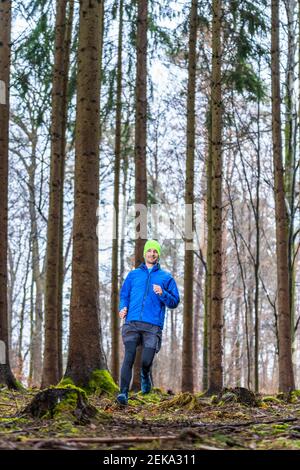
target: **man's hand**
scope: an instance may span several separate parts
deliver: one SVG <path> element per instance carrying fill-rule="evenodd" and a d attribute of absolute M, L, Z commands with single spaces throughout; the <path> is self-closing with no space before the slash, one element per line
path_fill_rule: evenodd
<path fill-rule="evenodd" d="M 124 319 L 126 317 L 127 313 L 127 307 L 124 307 L 119 313 L 119 317 L 122 319 Z"/>
<path fill-rule="evenodd" d="M 162 290 L 161 286 L 154 284 L 153 285 L 153 289 L 156 294 L 161 295 L 162 295 Z"/>

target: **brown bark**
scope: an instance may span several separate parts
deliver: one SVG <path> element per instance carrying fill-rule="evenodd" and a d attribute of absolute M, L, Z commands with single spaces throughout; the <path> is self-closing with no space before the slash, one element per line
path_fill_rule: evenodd
<path fill-rule="evenodd" d="M 194 170 L 195 148 L 195 118 L 196 54 L 197 32 L 197 16 L 198 0 L 192 0 L 191 4 L 190 19 L 188 73 L 187 119 L 187 136 L 186 159 L 185 201 L 186 209 L 185 213 L 186 221 L 186 229 L 190 226 L 188 230 L 194 231 Z M 193 287 L 194 265 L 194 253 L 192 248 L 193 242 L 193 233 L 185 233 L 184 279 L 184 298 L 183 321 L 183 340 L 182 363 L 182 392 L 186 391 L 193 392 L 193 371 L 194 367 L 193 360 L 193 315 L 194 311 L 193 304 Z"/>
<path fill-rule="evenodd" d="M 30 291 L 30 361 L 29 365 L 28 384 L 30 388 L 33 384 L 33 353 L 34 333 L 34 283 L 32 278 L 31 282 Z"/>
<path fill-rule="evenodd" d="M 211 344 L 210 340 L 212 335 L 210 334 L 211 328 L 211 287 L 212 267 L 211 263 L 212 259 L 212 172 L 211 127 L 211 109 L 210 112 L 208 126 L 209 142 L 207 156 L 206 171 L 207 175 L 206 206 L 207 234 L 206 261 L 205 295 L 204 310 L 203 346 L 203 363 L 202 386 L 203 390 L 208 390 L 208 382 L 209 368 L 211 356 L 210 352 Z"/>
<path fill-rule="evenodd" d="M 288 216 L 285 201 L 284 176 L 284 171 L 282 157 L 281 123 L 280 106 L 280 56 L 279 33 L 279 0 L 272 0 L 272 20 L 271 43 L 272 97 L 272 125 L 273 147 L 274 182 L 275 204 L 276 233 L 277 275 L 278 305 L 278 329 L 279 351 L 279 390 L 283 392 L 289 391 L 295 388 L 292 360 L 291 327 L 289 280 L 288 257 Z"/>
<path fill-rule="evenodd" d="M 77 97 L 75 151 L 75 204 L 73 228 L 72 287 L 70 318 L 70 335 L 68 361 L 65 377 L 70 377 L 76 385 L 86 386 L 95 370 L 107 368 L 106 361 L 103 350 L 101 334 L 99 299 L 98 261 L 97 214 L 99 198 L 99 143 L 100 81 L 100 54 L 102 15 L 102 2 L 98 0 L 81 0 L 80 5 L 80 14 L 78 56 Z"/>
<path fill-rule="evenodd" d="M 211 310 L 210 314 L 211 328 L 211 348 L 209 378 L 209 392 L 214 393 L 222 389 L 223 382 L 222 349 L 223 304 L 222 291 L 222 266 L 223 262 L 222 245 L 222 112 L 221 79 L 221 26 L 222 4 L 221 0 L 213 0 L 212 8 L 213 12 L 212 37 L 212 84 L 211 82 L 212 110 L 211 148 L 212 154 L 212 181 L 211 185 L 212 193 L 212 240 L 211 281 Z"/>
<path fill-rule="evenodd" d="M 203 297 L 202 282 L 204 271 L 202 261 L 198 259 L 198 266 L 196 278 L 195 299 L 194 329 L 193 335 L 194 363 L 194 386 L 196 390 L 200 390 L 202 385 L 200 382 L 200 351 L 201 313 L 201 306 L 203 303 Z"/>
<path fill-rule="evenodd" d="M 119 243 L 119 201 L 121 146 L 121 130 L 122 96 L 122 73 L 123 21 L 123 0 L 120 0 L 119 11 L 119 23 L 118 46 L 117 81 L 116 104 L 116 120 L 115 143 L 114 185 L 114 224 L 113 233 L 112 256 L 112 272 L 111 276 L 112 280 L 111 295 L 111 333 L 112 337 L 111 350 L 111 369 L 114 380 L 118 383 L 119 375 L 120 360 L 119 353 L 120 345 L 119 336 L 119 325 L 118 306 L 119 300 L 118 277 L 118 265 Z"/>
<path fill-rule="evenodd" d="M 147 117 L 147 28 L 148 0 L 140 0 L 138 3 L 137 30 L 137 38 L 136 42 L 137 46 L 136 77 L 136 105 L 135 128 L 135 177 L 136 181 L 135 186 L 135 203 L 147 206 L 147 182 L 146 159 Z M 142 236 L 136 239 L 135 250 L 135 262 L 136 266 L 143 262 L 143 249 L 147 236 Z M 143 232 L 146 226 L 138 227 Z"/>
<path fill-rule="evenodd" d="M 68 0 L 57 0 L 56 5 L 55 46 L 55 54 L 53 75 L 52 104 L 51 149 L 50 188 L 50 196 L 47 233 L 46 273 L 45 296 L 45 340 L 42 388 L 58 383 L 60 377 L 61 361 L 59 357 L 61 352 L 60 342 L 62 337 L 61 332 L 62 318 L 61 304 L 62 260 L 62 238 L 63 180 L 65 152 L 66 102 L 66 88 L 67 82 L 65 78 L 68 72 L 66 68 L 66 16 Z"/>
<path fill-rule="evenodd" d="M 9 89 L 10 67 L 10 50 L 11 46 L 10 42 L 11 26 L 11 0 L 5 0 L 0 3 L 0 83 L 4 88 L 4 96 L 1 96 L 0 107 L 0 222 L 0 320 L 0 346 L 2 354 L 0 365 L 0 384 L 4 384 L 11 388 L 18 388 L 10 367 L 9 356 L 9 334 L 8 315 L 7 292 L 7 284 L 8 280 L 7 269 L 8 235 L 8 162 L 9 120 Z"/>
<path fill-rule="evenodd" d="M 23 365 L 24 361 L 23 348 L 24 326 L 26 299 L 27 301 L 27 283 L 29 274 L 30 266 L 31 254 L 29 248 L 27 257 L 26 268 L 23 283 L 23 295 L 20 314 L 19 329 L 18 334 L 17 359 L 17 365 L 16 369 L 15 374 L 19 381 L 23 376 Z M 11 262 L 12 267 L 13 262 Z"/>
<path fill-rule="evenodd" d="M 44 293 L 43 276 L 40 267 L 40 257 L 38 237 L 37 216 L 35 202 L 35 183 L 36 161 L 36 138 L 32 145 L 32 162 L 29 170 L 29 190 L 30 198 L 29 202 L 31 226 L 31 239 L 32 261 L 32 275 L 35 286 L 34 317 L 34 324 L 32 342 L 32 359 L 33 363 L 32 378 L 32 385 L 37 387 L 41 385 L 42 371 L 42 334 L 43 312 L 43 297 Z"/>
<path fill-rule="evenodd" d="M 68 6 L 67 21 L 65 33 L 64 62 L 64 69 L 63 74 L 64 78 L 63 83 L 63 98 L 64 102 L 63 107 L 62 130 L 62 154 L 63 158 L 61 160 L 61 181 L 62 181 L 60 194 L 60 210 L 59 255 L 58 290 L 58 372 L 59 378 L 63 377 L 63 353 L 62 348 L 63 344 L 63 287 L 65 272 L 65 263 L 63 250 L 64 248 L 64 230 L 63 215 L 64 193 L 63 188 L 65 171 L 66 151 L 66 133 L 68 110 L 68 78 L 70 58 L 70 51 L 71 47 L 73 23 L 74 9 L 74 0 L 68 0 Z M 68 245 L 67 245 L 65 258 L 67 258 L 68 249 Z"/>
<path fill-rule="evenodd" d="M 137 52 L 136 71 L 136 105 L 135 128 L 135 204 L 147 207 L 147 181 L 146 158 L 147 119 L 147 32 L 148 24 L 147 20 L 148 10 L 148 0 L 140 0 L 138 3 L 136 48 Z M 136 229 L 142 233 L 138 234 L 135 243 L 135 265 L 136 267 L 143 262 L 143 249 L 147 236 L 147 217 L 142 218 L 142 213 L 137 213 L 137 217 L 141 217 L 141 223 Z M 137 391 L 140 387 L 140 374 L 141 350 L 140 346 L 137 350 L 133 375 L 132 390 Z"/>

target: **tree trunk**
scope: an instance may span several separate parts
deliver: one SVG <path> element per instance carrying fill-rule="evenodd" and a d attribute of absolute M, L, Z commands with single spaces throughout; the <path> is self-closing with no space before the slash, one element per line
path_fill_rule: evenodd
<path fill-rule="evenodd" d="M 118 383 L 119 377 L 120 358 L 119 355 L 119 325 L 118 306 L 119 300 L 118 277 L 119 234 L 119 202 L 120 170 L 121 148 L 121 128 L 122 106 L 122 62 L 123 32 L 123 0 L 120 0 L 119 11 L 119 24 L 118 47 L 117 78 L 116 105 L 116 120 L 115 143 L 114 183 L 114 220 L 113 233 L 112 256 L 112 266 L 111 307 L 111 333 L 112 337 L 111 350 L 111 369 L 114 380 Z"/>
<path fill-rule="evenodd" d="M 87 386 L 94 370 L 107 369 L 106 361 L 103 350 L 101 333 L 99 299 L 98 260 L 97 213 L 99 198 L 99 147 L 100 75 L 100 56 L 102 13 L 102 2 L 98 0 L 81 0 L 80 5 L 80 14 L 78 56 L 76 128 L 75 145 L 75 203 L 73 229 L 72 288 L 71 298 L 69 354 L 65 376 L 71 378 L 76 385 Z"/>
<path fill-rule="evenodd" d="M 273 147 L 274 181 L 275 203 L 276 231 L 277 276 L 278 302 L 278 328 L 279 350 L 279 391 L 286 392 L 292 390 L 295 386 L 294 381 L 291 346 L 291 329 L 289 279 L 288 260 L 288 217 L 285 200 L 284 178 L 283 175 L 284 171 L 282 157 L 281 125 L 280 104 L 280 77 L 279 24 L 279 0 L 272 0 L 272 22 L 271 45 L 272 97 L 272 125 Z"/>
<path fill-rule="evenodd" d="M 198 0 L 192 0 L 191 4 L 190 19 L 188 74 L 187 118 L 187 136 L 186 159 L 185 201 L 185 230 L 192 233 L 185 233 L 184 279 L 184 298 L 183 321 L 183 340 L 182 363 L 182 392 L 193 392 L 194 385 L 193 380 L 193 372 L 194 368 L 193 359 L 193 343 L 192 339 L 194 330 L 193 325 L 194 320 L 193 315 L 194 311 L 193 306 L 193 287 L 194 265 L 193 239 L 194 225 L 194 170 L 195 148 L 195 126 L 196 62 L 197 26 L 198 18 L 197 14 L 198 4 Z"/>
<path fill-rule="evenodd" d="M 34 366 L 33 361 L 33 355 L 34 335 L 34 299 L 33 301 L 34 295 L 34 282 L 32 277 L 31 281 L 30 292 L 30 362 L 29 366 L 28 383 L 29 387 L 32 387 L 33 383 L 33 370 Z"/>
<path fill-rule="evenodd" d="M 136 73 L 136 105 L 135 128 L 135 194 L 136 216 L 140 221 L 136 228 L 135 255 L 135 267 L 144 261 L 143 256 L 143 250 L 147 237 L 147 215 L 146 211 L 147 205 L 147 178 L 146 155 L 147 121 L 147 33 L 148 23 L 147 19 L 148 11 L 148 0 L 140 0 L 138 3 L 136 48 L 137 52 Z M 133 375 L 132 390 L 137 391 L 140 387 L 141 348 L 139 347 L 137 350 Z"/>
<path fill-rule="evenodd" d="M 223 301 L 222 295 L 222 265 L 223 261 L 222 246 L 222 139 L 221 66 L 221 28 L 222 4 L 221 0 L 213 0 L 212 8 L 213 12 L 212 37 L 212 81 L 211 85 L 212 101 L 212 124 L 211 139 L 212 161 L 212 236 L 211 285 L 211 311 L 210 315 L 211 327 L 211 347 L 209 377 L 209 392 L 214 393 L 221 390 L 223 385 L 222 348 Z"/>
<path fill-rule="evenodd" d="M 148 0 L 140 0 L 138 4 L 137 29 L 137 34 L 136 47 L 137 51 L 136 74 L 136 105 L 135 128 L 135 204 L 147 207 L 147 180 L 146 157 L 147 121 L 147 30 Z M 135 247 L 135 265 L 137 266 L 144 261 L 143 256 L 143 248 L 147 238 L 147 217 L 143 218 L 142 214 L 140 226 L 136 228 L 140 231 L 139 236 L 136 240 Z"/>
<path fill-rule="evenodd" d="M 254 274 L 255 282 L 254 307 L 255 311 L 254 336 L 255 340 L 254 363 L 254 374 L 255 392 L 258 393 L 259 389 L 259 347 L 260 343 L 259 310 L 259 288 L 260 282 L 259 278 L 260 268 L 260 189 L 261 167 L 261 158 L 260 151 L 261 153 L 260 132 L 260 101 L 258 101 L 257 118 L 257 160 L 256 164 L 257 166 L 256 189 L 256 201 L 254 214 L 255 216 L 256 248 L 255 255 Z M 260 62 L 259 64 L 259 73 L 260 71 Z"/>
<path fill-rule="evenodd" d="M 127 191 L 128 169 L 128 156 L 124 150 L 122 158 L 122 174 L 123 178 L 122 183 L 122 199 L 121 230 L 120 255 L 120 267 L 119 290 L 124 282 L 125 262 L 125 235 L 127 212 L 127 200 L 126 195 Z M 124 126 L 124 141 L 129 140 L 130 136 L 130 127 L 128 119 Z"/>
<path fill-rule="evenodd" d="M 68 0 L 57 0 L 56 5 L 55 48 L 54 68 L 53 73 L 52 104 L 51 149 L 50 189 L 47 237 L 46 272 L 45 295 L 45 341 L 42 386 L 44 388 L 57 383 L 60 377 L 61 362 L 60 358 L 61 348 L 60 344 L 62 337 L 61 331 L 62 325 L 62 318 L 61 304 L 62 296 L 61 292 L 62 288 L 60 284 L 62 281 L 61 272 L 63 264 L 61 259 L 63 251 L 62 229 L 63 191 L 63 182 L 65 151 L 66 107 L 67 77 L 68 71 L 66 67 L 68 54 L 66 54 L 67 6 Z"/>
<path fill-rule="evenodd" d="M 204 316 L 203 339 L 203 363 L 202 386 L 204 391 L 208 389 L 209 379 L 209 372 L 211 356 L 210 352 L 211 346 L 211 292 L 212 264 L 212 154 L 211 131 L 211 106 L 210 108 L 207 126 L 209 139 L 206 166 L 206 178 L 207 182 L 206 197 L 206 211 L 207 231 L 206 254 L 206 264 L 205 287 Z"/>
<path fill-rule="evenodd" d="M 58 375 L 60 379 L 63 375 L 63 352 L 62 348 L 63 344 L 63 288 L 65 273 L 64 248 L 63 244 L 64 234 L 63 212 L 64 200 L 64 193 L 63 188 L 65 176 L 66 146 L 66 132 L 68 113 L 68 80 L 72 35 L 74 11 L 74 0 L 68 0 L 68 7 L 67 21 L 65 33 L 64 64 L 64 69 L 63 73 L 64 77 L 63 84 L 63 92 L 64 106 L 63 110 L 64 114 L 62 120 L 62 149 L 61 170 L 61 182 L 62 180 L 61 190 L 59 194 L 60 198 L 60 217 L 59 240 L 59 256 L 58 289 L 58 336 Z M 68 245 L 66 251 L 68 253 Z"/>
<path fill-rule="evenodd" d="M 235 304 L 234 320 L 233 329 L 234 327 L 233 336 L 232 358 L 232 366 L 234 378 L 234 384 L 237 388 L 241 386 L 241 380 L 240 347 L 239 333 L 240 317 L 240 310 L 241 306 L 240 297 L 238 294 Z"/>
<path fill-rule="evenodd" d="M 297 173 L 296 162 L 296 135 L 297 131 L 296 122 L 296 118 L 297 114 L 294 88 L 296 79 L 295 72 L 296 42 L 295 33 L 295 20 L 296 0 L 289 0 L 285 3 L 287 18 L 287 27 L 288 45 L 285 88 L 286 92 L 285 97 L 285 113 L 286 117 L 284 133 L 285 133 L 285 167 L 284 180 L 286 195 L 286 199 L 289 206 L 288 217 L 289 215 L 288 238 L 289 285 L 290 304 L 291 318 L 291 331 L 292 351 L 294 350 L 295 344 L 295 295 L 296 279 L 295 258 L 296 252 L 295 248 L 294 235 L 295 218 L 297 209 L 295 198 L 295 189 Z"/>
<path fill-rule="evenodd" d="M 11 30 L 11 0 L 3 0 L 0 4 L 0 84 L 1 88 L 0 105 L 0 222 L 0 321 L 0 384 L 4 384 L 11 388 L 17 388 L 17 384 L 10 368 L 9 355 L 9 333 L 8 318 L 7 287 L 8 276 L 7 269 L 8 235 L 8 146 L 9 136 L 8 132 L 9 128 L 9 89 L 10 67 L 10 50 L 11 44 L 10 40 Z"/>
<path fill-rule="evenodd" d="M 17 359 L 17 372 L 15 372 L 17 379 L 21 380 L 23 376 L 23 365 L 24 361 L 23 346 L 24 328 L 25 310 L 27 298 L 27 285 L 30 267 L 30 263 L 31 255 L 30 248 L 28 252 L 26 264 L 26 268 L 23 283 L 23 295 L 20 314 L 20 320 L 18 336 Z"/>
<path fill-rule="evenodd" d="M 194 328 L 193 336 L 194 364 L 194 386 L 196 390 L 200 390 L 201 386 L 199 378 L 199 373 L 200 369 L 199 365 L 201 364 L 200 357 L 200 335 L 201 327 L 200 329 L 201 319 L 201 305 L 203 301 L 202 280 L 204 271 L 202 261 L 198 259 L 198 265 L 196 281 L 195 303 Z"/>

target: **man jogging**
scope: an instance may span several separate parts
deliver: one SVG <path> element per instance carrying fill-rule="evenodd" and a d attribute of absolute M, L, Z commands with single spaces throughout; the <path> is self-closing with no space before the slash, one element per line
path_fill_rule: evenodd
<path fill-rule="evenodd" d="M 143 348 L 141 371 L 141 390 L 143 394 L 149 393 L 152 386 L 150 374 L 150 370 L 155 354 L 160 350 L 165 314 L 165 307 L 173 309 L 178 306 L 180 299 L 176 283 L 171 275 L 160 268 L 159 260 L 161 248 L 158 242 L 154 240 L 148 240 L 144 247 L 144 256 L 145 262 L 128 274 L 123 284 L 120 294 L 119 315 L 121 319 L 125 318 L 125 322 L 122 328 L 122 337 L 125 348 L 125 354 L 121 372 L 120 392 L 117 397 L 118 404 L 127 405 L 129 388 L 132 376 L 132 369 L 135 358 L 137 346 L 141 344 Z"/>

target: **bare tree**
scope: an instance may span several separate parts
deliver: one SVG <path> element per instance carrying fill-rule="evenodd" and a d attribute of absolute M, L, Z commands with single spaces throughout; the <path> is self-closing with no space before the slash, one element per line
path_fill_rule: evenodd
<path fill-rule="evenodd" d="M 121 139 L 121 128 L 122 106 L 122 59 L 123 37 L 123 0 L 120 0 L 119 9 L 119 22 L 118 45 L 117 74 L 116 108 L 115 151 L 114 176 L 114 220 L 113 233 L 112 256 L 112 268 L 111 299 L 111 329 L 112 339 L 111 364 L 112 376 L 117 383 L 119 376 L 120 359 L 119 356 L 119 327 L 118 304 L 119 297 L 118 280 L 118 266 L 119 244 L 119 204 L 120 182 Z"/>
<path fill-rule="evenodd" d="M 0 346 L 1 350 L 0 371 L 0 383 L 6 385 L 11 388 L 17 388 L 17 384 L 11 371 L 9 359 L 9 336 L 8 315 L 7 292 L 7 284 L 8 280 L 7 271 L 7 262 L 8 244 L 7 239 L 8 235 L 7 231 L 8 225 L 8 145 L 9 137 L 8 133 L 9 127 L 9 90 L 10 68 L 10 52 L 11 44 L 10 40 L 11 34 L 11 0 L 3 0 L 0 5 L 0 85 L 1 89 L 0 104 L 0 218 L 1 222 L 0 227 Z"/>
<path fill-rule="evenodd" d="M 190 17 L 188 75 L 187 114 L 187 133 L 186 156 L 185 208 L 186 229 L 194 231 L 194 171 L 195 149 L 195 106 L 196 84 L 196 48 L 197 40 L 198 0 L 192 0 L 191 5 Z M 193 234 L 185 233 L 185 240 L 184 277 L 184 306 L 183 329 L 182 373 L 182 391 L 188 391 L 193 392 L 193 371 L 194 367 L 193 360 L 193 342 L 191 339 L 193 335 L 194 308 L 193 303 L 194 258 L 194 252 L 191 245 L 193 244 Z"/>
<path fill-rule="evenodd" d="M 212 62 L 211 103 L 211 143 L 212 161 L 211 190 L 212 244 L 211 248 L 212 252 L 211 266 L 210 333 L 210 344 L 209 391 L 210 393 L 218 391 L 222 388 L 223 382 L 222 349 L 223 300 L 222 283 L 222 267 L 223 263 L 222 242 L 222 105 L 221 82 L 221 36 L 222 0 L 213 0 L 212 7 L 213 14 L 212 27 Z"/>
<path fill-rule="evenodd" d="M 136 54 L 136 72 L 135 123 L 135 204 L 147 207 L 147 180 L 146 157 L 147 123 L 147 56 L 148 0 L 141 0 L 138 2 L 137 23 Z M 141 219 L 140 227 L 141 232 L 135 242 L 135 266 L 137 267 L 143 260 L 143 248 L 147 237 L 143 236 L 143 232 L 147 230 L 147 220 L 145 220 L 145 214 L 140 213 Z M 138 347 L 135 362 L 132 384 L 132 389 L 137 391 L 140 387 L 140 377 L 139 377 L 141 358 L 141 347 Z"/>
<path fill-rule="evenodd" d="M 278 305 L 278 328 L 279 350 L 279 390 L 285 392 L 295 389 L 292 360 L 291 339 L 291 322 L 289 280 L 288 257 L 288 217 L 285 199 L 284 177 L 283 176 L 284 171 L 282 159 L 281 120 L 280 109 L 280 56 L 279 33 L 279 0 L 272 0 L 272 8 L 271 57 L 272 83 L 272 125 L 273 147 L 274 181 L 275 205 L 276 231 L 277 273 Z"/>

